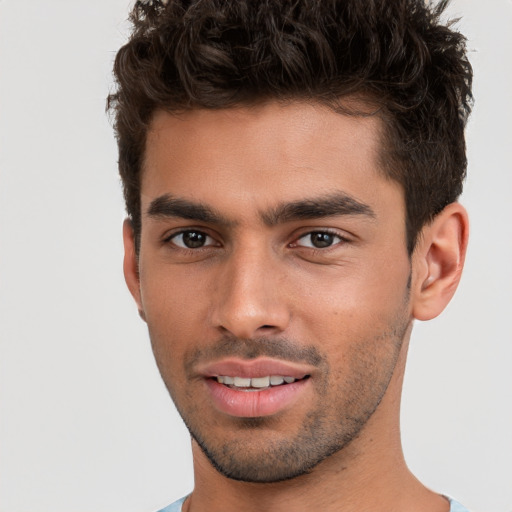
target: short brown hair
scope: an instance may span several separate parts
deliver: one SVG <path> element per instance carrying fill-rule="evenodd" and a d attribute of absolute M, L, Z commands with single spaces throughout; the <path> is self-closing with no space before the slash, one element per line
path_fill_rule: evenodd
<path fill-rule="evenodd" d="M 134 30 L 128 42 L 118 51 L 114 68 L 117 90 L 108 97 L 108 108 L 115 114 L 115 127 L 119 150 L 119 169 L 123 184 L 126 207 L 138 241 L 141 227 L 140 180 L 147 131 L 154 112 L 159 109 L 171 112 L 198 108 L 217 109 L 268 100 L 313 100 L 338 108 L 342 98 L 353 95 L 371 98 L 385 122 L 386 130 L 382 158 L 384 172 L 403 186 L 406 204 L 407 246 L 411 254 L 421 227 L 460 195 L 467 166 L 464 129 L 471 107 L 472 70 L 466 55 L 465 37 L 439 20 L 449 0 L 441 1 L 434 6 L 423 0 L 170 0 L 137 1 L 131 15 Z"/>

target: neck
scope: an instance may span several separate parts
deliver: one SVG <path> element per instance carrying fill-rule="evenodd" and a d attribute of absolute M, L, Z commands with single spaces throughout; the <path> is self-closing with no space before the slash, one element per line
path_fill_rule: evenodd
<path fill-rule="evenodd" d="M 385 509 L 400 512 L 448 512 L 449 506 L 447 500 L 424 487 L 408 469 L 403 456 L 399 424 L 400 402 L 406 348 L 405 346 L 398 367 L 402 370 L 395 374 L 381 403 L 358 437 L 343 449 L 320 463 L 310 473 L 286 481 L 274 483 L 249 483 L 232 480 L 220 474 L 210 463 L 197 444 L 193 441 L 195 488 L 184 507 L 184 512 L 199 512 L 207 510 L 211 512 L 259 512 L 263 511 L 276 512 L 319 510 L 326 512 L 380 512 Z"/>
<path fill-rule="evenodd" d="M 412 474 L 407 468 L 401 452 L 384 454 L 377 443 L 373 443 L 374 455 L 363 455 L 359 452 L 361 443 L 355 442 L 350 447 L 322 462 L 310 473 L 284 482 L 261 484 L 234 481 L 223 476 L 214 469 L 196 445 L 194 447 L 195 489 L 188 501 L 189 508 L 185 512 L 198 512 L 207 510 L 211 512 L 237 512 L 241 510 L 249 512 L 281 512 L 315 510 L 326 512 L 380 512 L 384 510 L 426 512 L 448 512 L 449 507 L 445 499 L 426 489 Z"/>

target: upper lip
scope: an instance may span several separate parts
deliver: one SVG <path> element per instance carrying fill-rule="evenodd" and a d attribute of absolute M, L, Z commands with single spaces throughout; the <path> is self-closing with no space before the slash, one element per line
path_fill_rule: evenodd
<path fill-rule="evenodd" d="M 271 376 L 287 376 L 299 379 L 311 374 L 312 368 L 306 365 L 268 358 L 260 358 L 252 360 L 247 360 L 236 358 L 231 358 L 204 364 L 199 367 L 198 371 L 202 376 L 207 378 L 219 376 L 235 376 L 247 378 Z"/>

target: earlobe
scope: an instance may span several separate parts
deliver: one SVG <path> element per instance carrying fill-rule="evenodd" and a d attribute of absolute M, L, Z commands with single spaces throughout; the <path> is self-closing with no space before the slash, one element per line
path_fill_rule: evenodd
<path fill-rule="evenodd" d="M 123 267 L 124 275 L 126 283 L 137 305 L 141 318 L 145 321 L 145 316 L 141 298 L 137 256 L 136 254 L 135 245 L 134 233 L 131 221 L 128 219 L 124 219 L 123 228 L 124 258 Z"/>
<path fill-rule="evenodd" d="M 466 210 L 458 203 L 452 203 L 446 207 L 434 218 L 433 222 L 424 227 L 413 255 L 413 266 L 415 274 L 413 282 L 413 316 L 419 320 L 429 320 L 439 315 L 447 305 L 455 293 L 460 280 L 464 263 L 468 240 L 469 224 Z"/>

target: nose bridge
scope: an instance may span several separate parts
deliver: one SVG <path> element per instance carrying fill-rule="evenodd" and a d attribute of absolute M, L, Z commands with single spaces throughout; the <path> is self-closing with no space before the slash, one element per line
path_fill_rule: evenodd
<path fill-rule="evenodd" d="M 250 338 L 270 331 L 279 332 L 283 331 L 288 324 L 289 314 L 282 285 L 283 281 L 283 271 L 279 264 L 279 258 L 270 248 L 258 243 L 251 243 L 235 247 L 226 259 L 220 281 L 217 288 L 218 292 L 215 308 L 215 322 L 220 329 L 229 331 L 233 335 L 240 338 Z"/>

